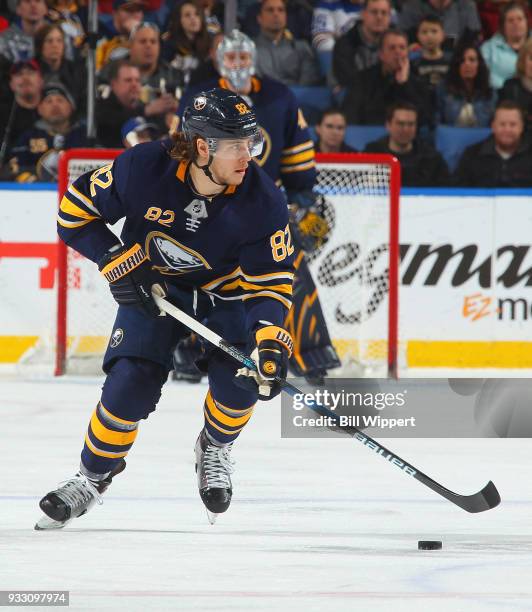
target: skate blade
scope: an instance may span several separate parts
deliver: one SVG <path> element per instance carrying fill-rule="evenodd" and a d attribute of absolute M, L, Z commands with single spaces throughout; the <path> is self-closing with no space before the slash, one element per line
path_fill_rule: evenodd
<path fill-rule="evenodd" d="M 43 515 L 39 521 L 35 524 L 34 529 L 37 530 L 51 530 L 60 529 L 66 526 L 71 520 L 63 521 L 63 522 L 52 519 L 46 515 Z"/>
<path fill-rule="evenodd" d="M 211 525 L 214 525 L 218 516 L 218 513 L 211 512 L 207 509 L 206 508 L 206 512 L 208 520 Z"/>

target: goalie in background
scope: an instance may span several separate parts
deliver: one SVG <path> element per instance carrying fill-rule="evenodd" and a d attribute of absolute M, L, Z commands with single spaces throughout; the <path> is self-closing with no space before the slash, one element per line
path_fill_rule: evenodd
<path fill-rule="evenodd" d="M 289 364 L 291 372 L 297 376 L 305 376 L 311 383 L 321 382 L 328 370 L 341 365 L 330 338 L 315 286 L 305 256 L 326 243 L 329 227 L 328 222 L 323 216 L 323 209 L 312 190 L 316 181 L 315 150 L 303 115 L 291 90 L 281 83 L 267 77 L 258 78 L 255 74 L 256 66 L 256 49 L 253 40 L 236 29 L 230 34 L 217 39 L 218 48 L 212 54 L 220 77 L 191 86 L 185 92 L 178 110 L 179 119 L 194 95 L 199 91 L 216 87 L 230 90 L 242 96 L 254 110 L 265 140 L 264 152 L 255 160 L 276 183 L 284 188 L 289 208 L 290 226 L 296 250 L 296 275 L 294 281 L 293 304 L 285 323 L 294 340 L 294 352 Z M 176 348 L 174 358 L 175 372 L 174 377 L 195 382 L 201 381 L 201 374 L 194 364 L 195 359 L 201 359 L 202 342 L 194 338 L 186 338 Z"/>

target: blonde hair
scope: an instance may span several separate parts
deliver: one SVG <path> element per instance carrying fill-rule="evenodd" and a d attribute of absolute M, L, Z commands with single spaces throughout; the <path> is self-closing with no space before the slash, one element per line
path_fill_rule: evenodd
<path fill-rule="evenodd" d="M 525 65 L 527 56 L 532 56 L 532 36 L 525 41 L 519 52 L 517 61 L 516 66 L 516 76 L 521 77 L 525 77 Z"/>

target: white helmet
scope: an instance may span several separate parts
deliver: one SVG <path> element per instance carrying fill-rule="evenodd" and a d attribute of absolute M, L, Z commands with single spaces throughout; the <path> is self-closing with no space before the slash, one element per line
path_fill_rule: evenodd
<path fill-rule="evenodd" d="M 256 48 L 255 44 L 248 36 L 236 29 L 229 34 L 225 35 L 222 41 L 219 45 L 216 52 L 218 67 L 219 71 L 223 77 L 230 81 L 233 86 L 238 91 L 245 87 L 251 76 L 255 74 L 256 52 Z M 246 52 L 250 54 L 251 58 L 250 66 L 240 67 L 237 62 L 233 68 L 226 67 L 224 60 L 225 54 L 230 52 Z"/>

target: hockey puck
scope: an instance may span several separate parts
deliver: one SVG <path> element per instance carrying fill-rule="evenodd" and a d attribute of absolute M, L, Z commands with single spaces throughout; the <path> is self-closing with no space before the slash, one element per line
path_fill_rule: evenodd
<path fill-rule="evenodd" d="M 442 549 L 442 541 L 418 541 L 418 549 L 421 550 L 438 550 Z"/>

